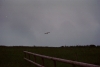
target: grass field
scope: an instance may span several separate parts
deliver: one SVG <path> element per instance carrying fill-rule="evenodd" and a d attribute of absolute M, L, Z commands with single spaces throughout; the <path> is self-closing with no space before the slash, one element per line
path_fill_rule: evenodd
<path fill-rule="evenodd" d="M 42 47 L 41 48 L 39 47 L 32 47 L 34 48 L 30 47 L 0 47 L 0 67 L 35 67 L 34 65 L 28 62 L 23 59 L 24 55 L 23 51 L 26 50 L 24 51 L 28 51 L 41 54 L 49 56 L 61 58 L 65 59 L 78 61 L 88 63 L 99 65 L 100 65 L 100 47 L 95 47 L 89 48 L 91 47 L 84 47 L 86 48 L 82 47 L 81 48 L 77 47 L 73 47 L 59 48 L 54 48 L 46 47 L 48 48 L 44 47 L 46 48 Z M 53 64 L 54 63 L 50 60 L 45 60 L 45 63 L 46 67 L 54 67 Z M 67 66 L 71 67 L 71 65 L 59 62 L 57 62 L 57 67 L 67 67 Z M 37 58 L 37 62 L 40 63 L 41 63 L 41 60 L 38 56 Z M 31 57 L 32 59 L 32 56 Z"/>

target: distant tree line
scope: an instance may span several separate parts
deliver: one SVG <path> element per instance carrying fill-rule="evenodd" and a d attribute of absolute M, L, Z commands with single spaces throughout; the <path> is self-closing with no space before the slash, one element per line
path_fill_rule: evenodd
<path fill-rule="evenodd" d="M 69 46 L 64 45 L 66 46 L 60 46 L 60 48 L 64 48 L 71 47 L 100 47 L 100 45 L 97 45 L 92 44 L 88 45 L 81 45 Z M 37 48 L 41 48 L 46 47 L 44 48 L 49 48 L 51 46 L 34 46 L 36 45 L 32 46 L 10 46 L 0 45 L 0 47 L 30 47 L 34 48 L 32 47 Z M 53 46 L 52 48 L 54 48 Z M 55 48 L 57 48 L 56 46 Z"/>
<path fill-rule="evenodd" d="M 72 46 L 68 46 L 64 45 L 66 46 L 61 46 L 61 48 L 68 47 L 100 47 L 100 45 L 97 45 L 97 46 L 93 44 L 89 44 L 91 45 L 78 45 Z"/>

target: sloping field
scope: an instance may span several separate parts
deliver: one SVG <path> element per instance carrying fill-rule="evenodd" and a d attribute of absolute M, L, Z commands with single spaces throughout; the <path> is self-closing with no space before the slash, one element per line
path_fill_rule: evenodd
<path fill-rule="evenodd" d="M 28 51 L 41 54 L 49 56 L 61 58 L 65 59 L 78 61 L 88 63 L 99 65 L 100 65 L 100 47 L 90 47 L 92 48 L 88 47 L 74 47 L 58 48 L 42 47 L 0 47 L 0 67 L 34 67 L 34 65 L 28 62 L 23 59 L 24 55 L 23 51 L 26 50 L 24 51 Z M 45 60 L 45 66 L 48 67 L 53 67 L 53 62 L 50 60 Z M 71 65 L 59 62 L 57 62 L 57 67 L 64 67 L 68 66 L 71 67 Z M 41 58 L 37 57 L 37 62 L 41 64 Z M 35 59 L 32 57 L 31 55 L 31 59 Z"/>

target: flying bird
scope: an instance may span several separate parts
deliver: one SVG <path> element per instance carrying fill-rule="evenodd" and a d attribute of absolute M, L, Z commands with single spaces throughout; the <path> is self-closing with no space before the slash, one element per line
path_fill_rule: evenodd
<path fill-rule="evenodd" d="M 47 33 L 43 33 L 46 34 L 51 33 L 49 32 L 45 32 Z"/>

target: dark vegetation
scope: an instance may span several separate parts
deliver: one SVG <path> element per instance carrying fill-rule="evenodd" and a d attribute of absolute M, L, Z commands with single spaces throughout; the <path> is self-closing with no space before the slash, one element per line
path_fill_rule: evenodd
<path fill-rule="evenodd" d="M 44 55 L 55 57 L 61 58 L 65 59 L 78 61 L 81 62 L 89 63 L 93 64 L 100 65 L 100 46 L 96 46 L 92 44 L 93 45 L 81 46 L 69 46 L 53 47 L 41 47 L 37 46 L 39 47 L 35 46 L 31 47 L 27 46 L 2 46 L 4 45 L 0 46 L 0 67 L 34 67 L 34 65 L 28 62 L 23 59 L 24 55 L 23 51 L 28 51 Z M 53 67 L 53 62 L 54 61 L 50 60 L 45 59 L 45 63 L 46 67 Z M 67 66 L 71 67 L 71 65 L 59 62 L 57 62 L 57 67 L 67 67 Z M 37 62 L 41 64 L 41 58 L 37 57 Z M 33 60 L 34 59 L 31 55 L 31 59 Z"/>

